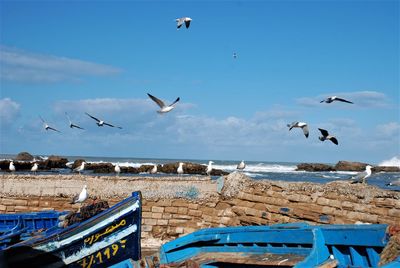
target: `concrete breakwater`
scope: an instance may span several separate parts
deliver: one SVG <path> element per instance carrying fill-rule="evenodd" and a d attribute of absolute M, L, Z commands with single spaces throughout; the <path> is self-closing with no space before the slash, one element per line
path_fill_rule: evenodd
<path fill-rule="evenodd" d="M 271 224 L 304 221 L 314 224 L 341 223 L 377 223 L 400 224 L 400 192 L 382 190 L 373 186 L 356 184 L 340 181 L 323 184 L 261 180 L 253 180 L 240 173 L 235 172 L 215 180 L 202 176 L 164 177 L 121 177 L 66 175 L 26 175 L 4 174 L 0 175 L 0 213 L 35 211 L 50 209 L 61 210 L 75 210 L 80 206 L 69 204 L 70 199 L 81 190 L 83 185 L 87 185 L 90 196 L 106 200 L 112 205 L 130 195 L 132 191 L 140 190 L 143 195 L 143 221 L 142 236 L 144 245 L 156 246 L 164 242 L 205 227 Z"/>

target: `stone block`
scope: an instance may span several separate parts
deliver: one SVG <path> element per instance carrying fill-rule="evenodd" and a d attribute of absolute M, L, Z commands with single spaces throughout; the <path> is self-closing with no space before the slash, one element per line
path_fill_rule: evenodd
<path fill-rule="evenodd" d="M 28 200 L 28 206 L 31 207 L 35 207 L 39 205 L 39 201 L 37 200 Z"/>
<path fill-rule="evenodd" d="M 168 225 L 168 220 L 162 219 L 158 219 L 157 221 L 157 225 L 166 226 Z"/>
<path fill-rule="evenodd" d="M 178 208 L 176 207 L 165 207 L 165 210 L 163 210 L 167 213 L 177 213 L 178 212 Z"/>
<path fill-rule="evenodd" d="M 219 210 L 223 210 L 231 207 L 231 205 L 225 202 L 218 202 L 218 203 L 215 208 L 215 209 Z"/>
<path fill-rule="evenodd" d="M 152 213 L 150 212 L 142 212 L 142 218 L 152 218 Z"/>
<path fill-rule="evenodd" d="M 393 208 L 388 210 L 388 215 L 394 217 L 400 218 L 400 209 L 397 209 Z M 399 221 L 400 223 L 400 219 L 398 219 Z"/>
<path fill-rule="evenodd" d="M 308 195 L 294 194 L 290 194 L 292 195 L 287 195 L 287 200 L 296 202 L 309 203 L 311 202 L 311 197 Z"/>
<path fill-rule="evenodd" d="M 144 224 L 147 225 L 157 225 L 157 219 L 147 218 L 149 219 L 145 218 L 147 219 L 144 219 Z"/>
<path fill-rule="evenodd" d="M 176 200 L 173 200 L 172 202 L 172 206 L 179 207 L 188 207 L 188 202 L 185 200 L 180 199 Z"/>
<path fill-rule="evenodd" d="M 172 214 L 170 213 L 163 213 L 163 214 L 162 218 L 165 219 L 171 219 L 172 218 Z"/>
<path fill-rule="evenodd" d="M 179 214 L 174 214 L 173 213 L 172 218 L 177 219 L 182 219 L 191 220 L 192 218 L 192 216 Z"/>
<path fill-rule="evenodd" d="M 176 213 L 186 215 L 188 212 L 188 208 L 186 207 L 178 207 L 178 212 Z"/>
<path fill-rule="evenodd" d="M 156 203 L 156 206 L 163 207 L 168 207 L 172 205 L 172 200 L 168 199 L 160 199 L 162 200 L 158 200 Z"/>
<path fill-rule="evenodd" d="M 375 214 L 384 216 L 388 215 L 388 210 L 389 210 L 388 208 L 376 207 L 370 207 L 368 212 L 372 214 Z"/>
<path fill-rule="evenodd" d="M 155 213 L 157 212 L 153 213 L 152 214 L 151 218 L 156 219 L 162 219 L 162 213 Z"/>
<path fill-rule="evenodd" d="M 197 210 L 199 207 L 199 205 L 195 203 L 189 203 L 188 206 L 189 209 L 193 210 Z"/>
<path fill-rule="evenodd" d="M 189 216 L 200 217 L 202 216 L 202 211 L 196 210 L 189 210 L 188 213 Z"/>
<path fill-rule="evenodd" d="M 164 211 L 164 207 L 155 206 L 151 208 L 151 211 L 157 213 L 163 213 Z"/>
<path fill-rule="evenodd" d="M 144 232 L 151 232 L 153 227 L 152 225 L 142 225 L 141 229 L 143 233 Z"/>
<path fill-rule="evenodd" d="M 187 221 L 188 220 L 178 219 L 170 219 L 169 221 L 169 225 L 172 226 L 180 226 L 184 225 Z"/>
<path fill-rule="evenodd" d="M 6 207 L 7 208 L 5 205 L 0 205 L 0 211 L 6 211 Z"/>

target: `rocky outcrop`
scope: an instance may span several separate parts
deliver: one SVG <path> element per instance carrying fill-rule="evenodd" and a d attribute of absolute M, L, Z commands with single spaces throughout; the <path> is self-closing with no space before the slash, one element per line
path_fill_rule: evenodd
<path fill-rule="evenodd" d="M 187 162 L 184 162 L 183 167 L 184 174 L 197 174 L 206 175 L 206 170 L 207 166 L 199 164 Z M 158 171 L 163 173 L 170 174 L 175 174 L 177 173 L 177 169 L 179 165 L 179 161 L 174 163 L 168 163 L 158 167 Z M 213 169 L 210 175 L 213 176 L 220 176 L 230 174 L 227 172 L 223 171 L 219 169 Z"/>
<path fill-rule="evenodd" d="M 369 164 L 365 163 L 358 162 L 344 161 L 339 161 L 335 166 L 335 170 L 338 171 L 364 171 L 366 166 Z"/>
<path fill-rule="evenodd" d="M 335 168 L 331 166 L 326 164 L 316 163 L 302 163 L 298 165 L 296 170 L 299 171 L 318 172 L 331 171 L 335 171 Z"/>
<path fill-rule="evenodd" d="M 33 161 L 34 159 L 34 158 L 30 153 L 26 152 L 20 152 L 15 158 L 15 160 L 20 161 Z"/>
<path fill-rule="evenodd" d="M 377 166 L 373 167 L 372 171 L 376 173 L 379 172 L 400 172 L 400 167 L 390 166 Z"/>
<path fill-rule="evenodd" d="M 45 161 L 41 163 L 42 168 L 48 170 L 54 168 L 65 168 L 67 167 L 66 164 L 68 161 L 68 159 L 63 157 L 51 155 Z"/>

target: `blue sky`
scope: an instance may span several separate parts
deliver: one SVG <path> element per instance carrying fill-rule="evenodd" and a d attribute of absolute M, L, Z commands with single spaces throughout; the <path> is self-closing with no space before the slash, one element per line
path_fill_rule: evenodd
<path fill-rule="evenodd" d="M 40 154 L 141 157 L 158 158 L 218 159 L 303 162 L 334 162 L 348 160 L 376 163 L 400 155 L 399 44 L 399 1 L 118 1 L 52 2 L 48 1 L 0 1 L 0 109 L 0 153 L 16 153 L 23 151 Z M 170 102 L 179 96 L 181 100 L 173 111 L 165 115 L 156 114 L 157 107 L 145 94 L 150 93 Z M 318 128 L 325 128 L 339 139 L 339 146 L 318 140 Z M 299 129 L 288 130 L 286 124 L 294 121 L 303 121 L 309 124 L 310 136 L 307 140 Z M 122 126 L 122 130 L 96 126 L 85 112 Z M 332 94 L 353 100 L 354 105 L 339 103 L 321 104 L 320 100 Z M 189 29 L 176 29 L 175 18 L 188 16 L 193 19 Z M 39 114 L 51 125 L 61 130 L 61 134 L 44 131 Z M 78 124 L 84 127 L 85 131 L 69 129 L 65 111 Z"/>

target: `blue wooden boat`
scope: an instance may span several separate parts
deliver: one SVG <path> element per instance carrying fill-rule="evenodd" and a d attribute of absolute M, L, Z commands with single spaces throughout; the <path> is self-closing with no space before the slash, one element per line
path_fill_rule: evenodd
<path fill-rule="evenodd" d="M 56 211 L 43 211 L 41 212 L 20 213 L 14 214 L 0 214 L 0 249 L 3 249 L 11 245 L 30 238 L 33 233 L 52 228 L 59 228 L 58 225 L 60 221 L 60 217 L 67 214 L 69 211 L 64 211 L 60 212 Z"/>
<path fill-rule="evenodd" d="M 108 209 L 82 222 L 73 224 L 65 228 L 51 228 L 28 239 L 0 250 L 0 267 L 81 267 L 85 268 L 96 267 L 107 267 L 125 260 L 139 260 L 141 256 L 140 245 L 141 221 L 141 196 L 140 192 L 133 192 L 131 196 Z"/>
<path fill-rule="evenodd" d="M 380 254 L 388 241 L 386 233 L 387 225 L 382 224 L 370 225 L 329 225 L 313 226 L 303 223 L 283 224 L 268 226 L 254 226 L 232 227 L 203 229 L 179 238 L 165 244 L 160 249 L 160 267 L 215 267 L 294 267 L 298 268 L 321 267 L 377 267 L 380 259 Z M 400 257 L 390 264 L 383 266 L 389 268 L 400 267 Z"/>

